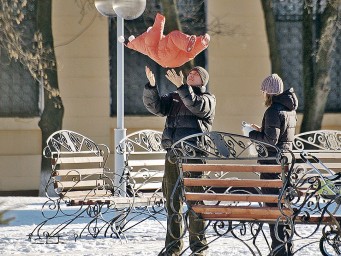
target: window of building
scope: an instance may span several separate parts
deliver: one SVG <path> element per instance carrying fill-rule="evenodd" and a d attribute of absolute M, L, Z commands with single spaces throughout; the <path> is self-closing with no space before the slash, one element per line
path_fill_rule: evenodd
<path fill-rule="evenodd" d="M 300 102 L 298 111 L 303 111 L 304 102 L 303 85 L 303 71 L 302 60 L 303 56 L 302 37 L 302 29 L 303 9 L 305 2 L 304 0 L 290 0 L 286 1 L 278 0 L 273 0 L 276 23 L 277 35 L 279 48 L 282 61 L 282 76 L 284 83 L 287 87 L 294 87 Z M 331 60 L 332 65 L 331 70 L 331 78 L 330 82 L 331 88 L 328 98 L 325 112 L 341 112 L 341 45 L 341 32 L 339 35 L 336 39 L 336 47 Z M 315 26 L 318 26 L 317 21 L 315 19 Z M 319 3 L 323 5 L 324 0 Z"/>
<path fill-rule="evenodd" d="M 40 112 L 41 98 L 41 91 L 37 82 L 32 77 L 29 72 L 21 63 L 10 60 L 5 49 L 0 47 L 0 117 L 32 117 L 39 116 Z M 25 18 L 24 22 L 18 25 L 18 31 L 21 31 L 24 42 L 29 49 L 35 30 L 35 1 L 28 3 L 26 10 L 25 11 Z"/>

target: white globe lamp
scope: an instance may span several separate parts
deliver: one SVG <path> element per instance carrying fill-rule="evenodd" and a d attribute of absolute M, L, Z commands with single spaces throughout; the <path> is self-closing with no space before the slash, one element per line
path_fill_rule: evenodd
<path fill-rule="evenodd" d="M 113 6 L 112 4 L 113 9 L 118 16 L 121 17 L 126 20 L 132 20 L 137 18 L 142 15 L 146 7 L 146 0 L 113 0 Z"/>
<path fill-rule="evenodd" d="M 113 0 L 96 0 L 95 2 L 95 6 L 97 10 L 101 15 L 109 17 L 116 17 L 116 14 L 113 8 Z"/>

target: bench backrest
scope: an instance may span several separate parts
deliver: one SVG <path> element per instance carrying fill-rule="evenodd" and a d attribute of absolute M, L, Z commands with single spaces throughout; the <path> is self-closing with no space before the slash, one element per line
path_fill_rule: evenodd
<path fill-rule="evenodd" d="M 341 131 L 333 130 L 316 130 L 302 133 L 295 135 L 293 146 L 293 152 L 295 156 L 296 160 L 296 168 L 311 169 L 316 168 L 320 170 L 324 174 L 328 174 L 329 170 L 333 172 L 341 172 Z M 310 164 L 303 160 L 301 156 L 302 152 L 312 155 L 318 159 L 322 162 L 324 166 L 314 161 Z M 311 164 L 314 166 L 313 168 Z"/>
<path fill-rule="evenodd" d="M 59 197 L 66 201 L 68 205 L 87 204 L 92 204 L 99 200 L 105 200 L 104 197 L 111 195 L 111 190 L 113 187 L 112 174 L 106 166 L 106 161 L 109 155 L 109 149 L 106 145 L 98 144 L 81 134 L 67 130 L 61 130 L 52 134 L 47 140 L 47 145 L 44 149 L 43 154 L 46 157 L 51 159 L 52 171 L 48 186 L 53 185 L 55 190 Z"/>
<path fill-rule="evenodd" d="M 259 173 L 272 173 L 280 175 L 288 172 L 289 166 L 285 164 L 285 159 L 277 147 L 239 135 L 213 131 L 213 132 L 202 133 L 189 136 L 179 141 L 172 146 L 172 151 L 180 173 L 180 182 L 182 190 L 182 195 L 189 208 L 206 219 L 213 220 L 227 220 L 231 219 L 244 220 L 265 220 L 274 221 L 282 214 L 277 206 L 279 190 L 283 187 L 283 181 L 278 177 L 273 178 L 265 181 L 259 179 Z M 260 191 L 264 188 L 275 188 L 274 192 L 266 195 Z M 268 161 L 269 165 L 261 165 L 257 163 L 259 161 Z M 272 203 L 276 207 L 264 207 L 264 203 Z M 198 162 L 205 159 L 205 163 Z M 288 213 L 289 209 L 282 209 Z M 239 206 L 236 207 L 238 201 Z"/>
<path fill-rule="evenodd" d="M 161 144 L 162 132 L 153 130 L 141 130 L 127 135 L 120 143 L 116 150 L 120 153 L 125 155 L 125 173 L 127 176 L 127 194 L 131 196 L 161 196 L 162 192 L 162 181 L 164 174 L 164 168 L 166 151 L 162 148 Z"/>
<path fill-rule="evenodd" d="M 290 202 L 292 208 L 296 209 L 295 218 L 300 219 L 299 214 L 305 215 L 303 220 L 310 223 L 324 221 L 331 221 L 329 214 L 333 214 L 335 218 L 340 218 L 340 213 L 333 212 L 334 202 L 339 200 L 340 192 L 340 186 L 339 182 L 341 173 L 341 131 L 331 130 L 316 130 L 295 135 L 293 146 L 293 154 L 295 158 L 295 163 L 288 180 L 289 186 L 285 193 L 293 199 Z M 310 217 L 315 214 L 321 217 L 315 218 Z M 326 208 L 330 207 L 326 212 Z"/>
<path fill-rule="evenodd" d="M 318 151 L 325 150 L 341 150 L 341 131 L 335 130 L 317 130 L 315 131 L 311 131 L 298 134 L 295 135 L 293 145 L 293 150 L 302 151 L 306 150 L 310 151 L 314 150 Z"/>

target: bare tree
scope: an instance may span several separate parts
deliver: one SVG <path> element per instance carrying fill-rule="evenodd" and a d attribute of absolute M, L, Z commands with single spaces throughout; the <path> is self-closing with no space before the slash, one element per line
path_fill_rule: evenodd
<path fill-rule="evenodd" d="M 330 76 L 332 61 L 332 55 L 336 44 L 336 40 L 341 28 L 341 0 L 332 0 L 326 1 L 326 7 L 321 6 L 321 0 L 316 4 L 311 0 L 306 0 L 303 15 L 303 62 L 304 84 L 304 91 L 305 103 L 301 128 L 301 132 L 312 130 L 317 130 L 321 128 L 322 121 L 328 96 L 330 91 Z M 314 8 L 316 8 L 316 23 L 315 38 L 313 37 L 314 31 Z"/>
<path fill-rule="evenodd" d="M 304 103 L 303 118 L 301 126 L 301 132 L 320 129 L 325 109 L 326 103 L 330 90 L 330 76 L 332 61 L 332 55 L 336 45 L 336 38 L 340 32 L 341 22 L 341 14 L 340 10 L 341 0 L 316 1 L 312 0 L 305 0 L 304 4 L 303 19 L 303 69 L 304 91 Z M 278 48 L 278 36 L 276 32 L 276 26 L 272 4 L 273 0 L 261 0 L 264 14 L 270 53 L 271 65 L 272 72 L 282 74 L 281 57 Z"/>
<path fill-rule="evenodd" d="M 282 76 L 282 72 L 281 61 L 280 53 L 278 47 L 276 32 L 276 25 L 275 18 L 272 6 L 272 0 L 271 1 L 267 0 L 261 0 L 264 15 L 266 28 L 267 38 L 269 47 L 271 66 L 271 71 L 272 73 L 276 73 L 280 76 Z"/>
<path fill-rule="evenodd" d="M 11 60 L 20 62 L 24 68 L 28 70 L 34 80 L 36 80 L 38 85 L 42 85 L 44 89 L 44 109 L 40 118 L 39 124 L 42 134 L 42 148 L 44 147 L 44 143 L 51 134 L 62 127 L 62 122 L 64 109 L 60 95 L 58 85 L 56 60 L 54 52 L 53 40 L 51 24 L 51 0 L 35 0 L 35 2 L 29 4 L 34 4 L 36 12 L 36 31 L 31 43 L 27 45 L 24 41 L 23 36 L 27 27 L 24 23 L 25 11 L 27 4 L 27 0 L 16 0 L 10 1 L 4 0 L 0 0 L 1 5 L 0 14 L 0 47 L 6 51 Z M 42 157 L 41 168 L 41 183 L 39 191 L 39 195 L 43 195 L 47 178 L 50 174 L 51 170 L 50 164 L 46 158 Z"/>
<path fill-rule="evenodd" d="M 40 32 L 43 38 L 42 43 L 43 48 L 49 49 L 47 57 L 48 60 L 53 60 L 54 64 L 53 68 L 46 67 L 42 72 L 43 82 L 54 91 L 59 91 L 56 59 L 54 49 L 54 43 L 52 31 L 51 14 L 52 16 L 52 0 L 37 0 L 37 28 Z M 49 93 L 44 94 L 44 109 L 40 119 L 39 126 L 42 132 L 42 149 L 44 148 L 47 138 L 54 132 L 62 128 L 62 124 L 64 112 L 64 109 L 59 92 L 56 96 Z M 49 159 L 42 157 L 41 166 L 41 179 L 39 193 L 40 196 L 44 194 L 44 190 L 47 181 L 51 173 L 51 164 Z"/>

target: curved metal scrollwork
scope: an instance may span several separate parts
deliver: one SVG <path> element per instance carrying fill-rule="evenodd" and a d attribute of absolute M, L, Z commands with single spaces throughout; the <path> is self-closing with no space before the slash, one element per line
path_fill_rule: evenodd
<path fill-rule="evenodd" d="M 303 133 L 296 135 L 293 144 L 294 149 L 297 150 L 341 150 L 341 131 L 333 130 L 320 130 L 316 131 L 312 131 Z"/>
<path fill-rule="evenodd" d="M 303 152 L 299 155 L 303 164 L 296 164 L 287 177 L 287 185 L 284 189 L 282 194 L 286 206 L 291 209 L 293 215 L 289 216 L 293 224 L 300 223 L 314 224 L 316 226 L 309 232 L 306 230 L 302 231 L 295 227 L 295 235 L 300 238 L 304 239 L 311 238 L 316 234 L 320 227 L 322 227 L 322 236 L 320 240 L 320 249 L 322 254 L 327 256 L 336 255 L 340 255 L 340 240 L 341 230 L 339 221 L 334 216 L 340 211 L 341 195 L 341 187 L 339 181 L 341 174 L 336 174 L 328 168 L 318 159 L 314 155 Z M 317 140 L 324 145 L 328 144 L 324 138 L 317 139 L 320 135 L 315 134 L 307 141 L 312 142 Z M 298 143 L 295 145 L 304 145 Z"/>
<path fill-rule="evenodd" d="M 263 158 L 267 160 L 274 160 L 280 164 L 281 155 L 277 147 L 266 143 L 261 143 L 255 140 L 253 140 L 241 135 L 219 132 L 207 132 L 188 136 L 180 140 L 172 146 L 172 150 L 178 159 L 184 159 L 182 158 L 193 159 L 205 157 L 205 158 L 210 160 L 226 158 L 244 159 L 253 160 L 251 159 L 260 160 Z M 256 149 L 256 154 L 250 153 Z"/>
<path fill-rule="evenodd" d="M 161 144 L 162 137 L 162 133 L 152 130 L 142 130 L 137 132 L 130 134 L 119 143 L 116 149 L 116 151 L 120 154 L 135 152 L 142 151 L 148 152 L 159 151 L 164 151 Z"/>
<path fill-rule="evenodd" d="M 107 145 L 97 144 L 88 138 L 76 132 L 65 130 L 61 130 L 54 133 L 48 138 L 46 147 L 43 152 L 46 158 L 51 158 L 52 171 L 45 189 L 47 200 L 42 207 L 42 213 L 44 220 L 28 235 L 31 240 L 36 243 L 59 243 L 62 237 L 68 237 L 67 233 L 74 232 L 74 239 L 78 239 L 83 235 L 89 235 L 95 238 L 102 234 L 105 236 L 109 235 L 121 238 L 123 234 L 117 227 L 125 223 L 125 218 L 129 213 L 133 205 L 129 202 L 124 206 L 117 206 L 113 194 L 115 193 L 119 194 L 121 189 L 114 186 L 114 174 L 105 165 L 110 152 Z M 79 222 L 81 219 L 85 226 L 80 233 L 79 233 L 69 225 Z M 58 223 L 58 226 L 50 226 L 54 223 Z M 53 188 L 56 194 L 52 194 Z M 92 184 L 87 186 L 81 184 Z M 66 166 L 61 167 L 62 164 Z"/>

